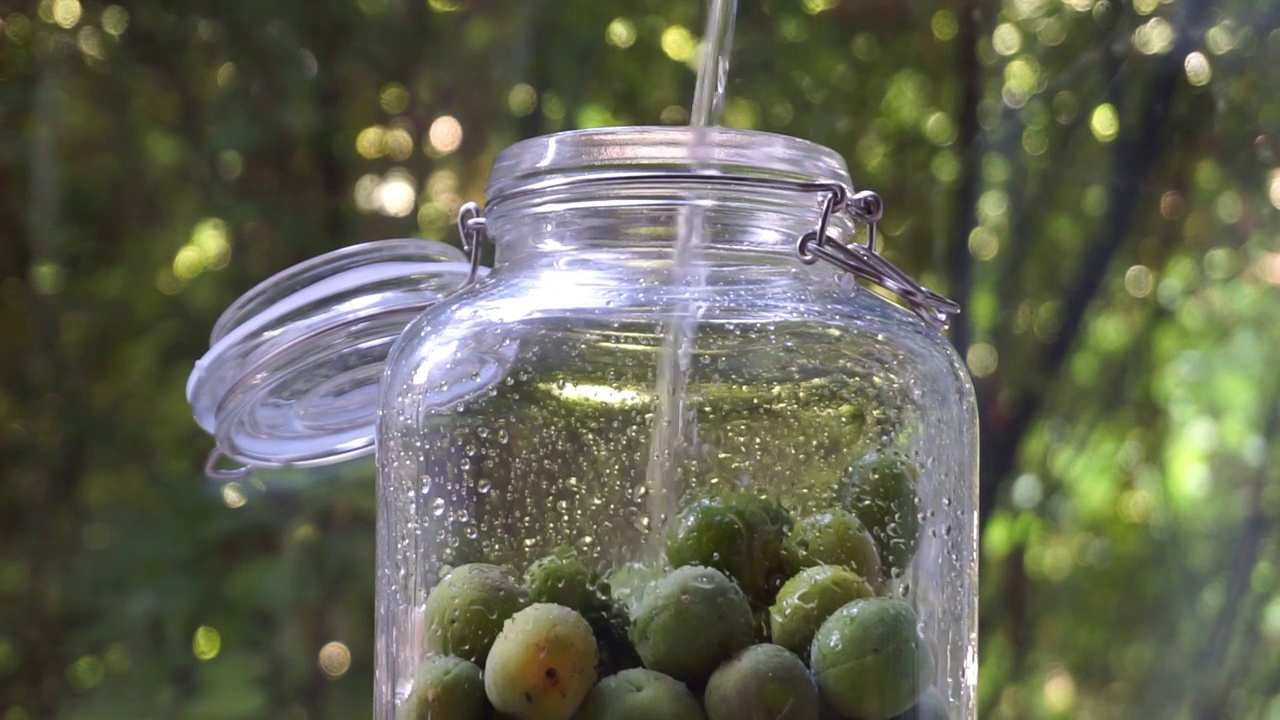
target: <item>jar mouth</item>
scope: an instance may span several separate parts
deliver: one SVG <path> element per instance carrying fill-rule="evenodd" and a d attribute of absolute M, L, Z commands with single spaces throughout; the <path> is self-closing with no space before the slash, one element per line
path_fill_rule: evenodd
<path fill-rule="evenodd" d="M 782 134 L 718 127 L 698 128 L 687 126 L 626 126 L 569 131 L 527 139 L 507 147 L 496 157 L 485 192 L 490 202 L 533 185 L 551 180 L 588 176 L 597 172 L 682 170 L 712 172 L 791 181 L 837 183 L 848 187 L 852 184 L 843 158 L 834 150 L 813 142 Z"/>

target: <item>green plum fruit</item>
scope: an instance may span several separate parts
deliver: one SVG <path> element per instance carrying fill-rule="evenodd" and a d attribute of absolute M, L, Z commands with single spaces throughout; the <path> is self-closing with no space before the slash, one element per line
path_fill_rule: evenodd
<path fill-rule="evenodd" d="M 610 589 L 608 584 L 579 560 L 572 549 L 560 548 L 532 563 L 525 572 L 525 579 L 531 601 L 535 603 L 554 603 L 576 610 L 585 616 L 594 613 L 605 613 L 609 608 Z"/>
<path fill-rule="evenodd" d="M 411 691 L 399 708 L 396 720 L 484 720 L 488 717 L 489 705 L 485 693 L 481 670 L 475 663 L 453 656 L 437 655 L 427 659 L 416 668 Z"/>
<path fill-rule="evenodd" d="M 591 691 L 575 716 L 575 720 L 705 720 L 705 716 L 696 696 L 682 683 L 667 675 L 647 669 L 636 668 L 625 670 L 601 680 Z"/>
<path fill-rule="evenodd" d="M 805 568 L 820 565 L 836 565 L 848 568 L 868 581 L 877 590 L 882 580 L 882 568 L 875 540 L 862 522 L 856 515 L 839 508 L 833 508 L 797 521 L 784 542 L 784 555 L 789 573 L 794 574 Z"/>
<path fill-rule="evenodd" d="M 534 603 L 554 603 L 576 610 L 588 621 L 598 639 L 600 666 L 597 673 L 604 676 L 622 669 L 639 665 L 639 660 L 627 636 L 629 618 L 623 605 L 612 598 L 610 584 L 580 561 L 572 549 L 561 548 L 531 564 L 524 575 L 531 599 Z"/>
<path fill-rule="evenodd" d="M 597 645 L 590 626 L 578 612 L 564 606 L 546 603 L 536 603 L 516 613 L 506 622 L 488 655 L 484 670 L 484 686 L 488 699 L 499 713 L 520 720 L 567 720 L 572 717 L 596 681 Z"/>
<path fill-rule="evenodd" d="M 860 576 L 844 567 L 832 565 L 819 565 L 806 568 L 788 581 L 779 592 L 775 603 L 770 609 L 770 629 L 773 642 L 802 656 L 807 656 L 814 635 L 825 620 L 838 609 L 854 600 L 873 597 L 874 593 L 870 585 Z"/>
<path fill-rule="evenodd" d="M 782 551 L 784 539 L 792 524 L 790 517 L 778 503 L 745 493 L 735 493 L 696 501 L 680 513 L 668 534 L 666 554 L 672 567 L 699 565 L 718 569 L 736 581 L 754 606 L 763 607 L 769 605 L 785 577 L 785 565 Z"/>
<path fill-rule="evenodd" d="M 628 614 L 632 614 L 647 590 L 651 588 L 669 572 L 669 568 L 661 567 L 639 562 L 628 562 L 617 567 L 608 574 L 606 579 L 610 586 L 612 597 L 624 607 Z"/>
<path fill-rule="evenodd" d="M 685 566 L 675 569 L 647 592 L 632 620 L 630 637 L 646 667 L 688 683 L 698 683 L 705 680 L 720 663 L 755 642 L 755 626 L 751 608 L 741 589 L 717 569 L 698 566 Z"/>
<path fill-rule="evenodd" d="M 483 663 L 504 622 L 515 613 L 530 604 L 528 596 L 509 569 L 489 564 L 475 563 L 457 567 L 442 579 L 431 592 L 425 604 L 424 621 L 427 648 L 434 654 L 458 656 L 478 664 Z"/>
<path fill-rule="evenodd" d="M 916 552 L 921 528 L 916 490 L 919 473 L 914 465 L 898 457 L 869 454 L 854 463 L 848 470 L 839 492 L 842 506 L 859 519 L 870 533 L 878 549 L 883 575 L 886 579 L 899 577 L 905 572 Z"/>
<path fill-rule="evenodd" d="M 815 635 L 811 649 L 810 664 L 813 676 L 824 699 L 842 715 L 860 720 L 886 720 L 911 708 L 931 682 L 934 670 L 932 655 L 918 629 L 916 615 L 911 606 L 901 600 L 888 598 L 857 599 L 841 607 L 825 620 Z"/>
<path fill-rule="evenodd" d="M 704 702 L 709 720 L 819 720 L 819 694 L 814 682 L 803 662 L 791 651 L 775 644 L 759 644 L 747 648 L 720 666 L 711 676 L 704 695 Z"/>

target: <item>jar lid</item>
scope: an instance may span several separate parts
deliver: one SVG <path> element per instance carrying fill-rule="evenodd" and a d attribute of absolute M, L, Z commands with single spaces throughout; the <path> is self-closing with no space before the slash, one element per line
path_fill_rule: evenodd
<path fill-rule="evenodd" d="M 198 424 L 216 439 L 217 445 L 206 466 L 206 473 L 215 478 L 243 477 L 256 467 L 315 467 L 373 453 L 379 382 L 389 350 L 410 321 L 466 283 L 472 267 L 460 249 L 432 240 L 396 239 L 349 246 L 295 265 L 254 287 L 227 308 L 214 326 L 209 351 L 196 362 L 185 390 Z M 216 468 L 219 454 L 242 465 L 233 471 Z"/>

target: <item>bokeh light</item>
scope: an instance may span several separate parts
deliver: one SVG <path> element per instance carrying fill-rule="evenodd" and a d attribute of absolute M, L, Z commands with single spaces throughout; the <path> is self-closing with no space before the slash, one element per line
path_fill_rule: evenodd
<path fill-rule="evenodd" d="M 1090 129 L 1094 136 L 1099 142 L 1108 143 L 1114 140 L 1118 136 L 1120 128 L 1120 120 L 1115 106 L 1109 103 L 1103 103 L 1096 107 L 1090 117 Z"/>
<path fill-rule="evenodd" d="M 341 642 L 334 641 L 324 644 L 318 654 L 317 664 L 324 675 L 331 679 L 336 679 L 342 676 L 349 670 L 351 663 L 351 654 L 349 648 Z"/>
<path fill-rule="evenodd" d="M 54 0 L 52 6 L 51 12 L 53 21 L 60 27 L 67 29 L 74 27 L 80 21 L 82 14 L 82 8 L 79 0 Z"/>
<path fill-rule="evenodd" d="M 76 33 L 76 43 L 78 48 L 84 55 L 97 60 L 101 60 L 105 59 L 105 55 L 100 32 L 97 28 L 91 25 L 85 25 Z"/>
<path fill-rule="evenodd" d="M 926 118 L 923 124 L 923 130 L 926 137 L 933 144 L 939 146 L 947 146 L 954 142 L 957 130 L 949 115 L 945 112 L 940 110 L 932 113 Z"/>
<path fill-rule="evenodd" d="M 1149 55 L 1163 54 L 1172 49 L 1175 38 L 1175 31 L 1171 23 L 1161 17 L 1155 17 L 1139 27 L 1134 34 L 1134 45 L 1139 52 Z"/>
<path fill-rule="evenodd" d="M 802 7 L 807 14 L 814 15 L 833 9 L 839 5 L 840 0 L 802 0 Z"/>
<path fill-rule="evenodd" d="M 402 121 L 389 129 L 382 135 L 382 144 L 385 149 L 387 156 L 396 161 L 403 161 L 410 157 L 414 148 L 414 141 L 406 122 Z"/>
<path fill-rule="evenodd" d="M 1012 56 L 1022 48 L 1022 33 L 1015 24 L 1006 22 L 997 26 L 992 36 L 992 46 L 997 53 L 1003 56 Z"/>
<path fill-rule="evenodd" d="M 997 370 L 999 360 L 997 351 L 994 346 L 988 343 L 980 342 L 972 345 L 969 349 L 966 356 L 966 363 L 973 375 L 978 378 L 988 377 Z"/>
<path fill-rule="evenodd" d="M 1226 190 L 1219 194 L 1214 202 L 1214 211 L 1219 220 L 1225 224 L 1235 224 L 1242 219 L 1244 212 L 1244 204 L 1240 195 L 1233 190 Z"/>
<path fill-rule="evenodd" d="M 80 657 L 67 668 L 67 677 L 73 687 L 82 692 L 90 690 L 101 684 L 105 676 L 105 666 L 101 659 L 94 655 L 88 654 Z"/>
<path fill-rule="evenodd" d="M 968 244 L 970 252 L 976 260 L 988 261 L 994 258 L 998 254 L 1000 246 L 999 237 L 990 228 L 980 225 L 970 232 Z"/>
<path fill-rule="evenodd" d="M 682 125 L 688 123 L 689 113 L 685 107 L 678 105 L 668 105 L 659 113 L 659 119 L 662 124 L 669 125 Z"/>
<path fill-rule="evenodd" d="M 954 39 L 958 33 L 959 27 L 958 20 L 954 14 L 945 9 L 936 11 L 931 19 L 931 29 L 935 38 L 941 41 L 948 41 Z"/>
<path fill-rule="evenodd" d="M 1215 55 L 1224 55 L 1236 48 L 1238 40 L 1238 33 L 1233 22 L 1229 19 L 1224 19 L 1205 33 L 1205 43 L 1210 52 Z"/>
<path fill-rule="evenodd" d="M 396 168 L 389 171 L 381 180 L 373 190 L 372 198 L 373 208 L 382 214 L 392 217 L 405 217 L 412 212 L 416 204 L 416 193 L 413 176 L 406 170 L 400 168 Z"/>
<path fill-rule="evenodd" d="M 215 217 L 202 219 L 193 228 L 188 242 L 176 252 L 172 265 L 173 275 L 179 280 L 185 282 L 193 279 L 205 271 L 222 269 L 228 264 L 231 253 L 227 227 L 224 221 Z"/>
<path fill-rule="evenodd" d="M 390 115 L 397 115 L 405 112 L 409 104 L 409 93 L 406 87 L 401 83 L 393 82 L 383 86 L 379 94 L 379 103 L 382 110 Z"/>
<path fill-rule="evenodd" d="M 1057 667 L 1047 673 L 1044 685 L 1044 700 L 1046 708 L 1056 714 L 1068 713 L 1075 707 L 1077 694 L 1075 682 L 1071 674 L 1061 667 Z M 1052 576 L 1060 573 L 1048 572 Z"/>
<path fill-rule="evenodd" d="M 1040 43 L 1046 46 L 1051 47 L 1059 45 L 1064 42 L 1067 36 L 1067 24 L 1060 18 L 1055 16 L 1039 20 L 1036 24 L 1036 36 Z"/>
<path fill-rule="evenodd" d="M 1268 197 L 1273 207 L 1280 210 L 1280 168 L 1275 168 L 1268 173 L 1267 188 Z"/>
<path fill-rule="evenodd" d="M 1170 220 L 1180 218 L 1183 213 L 1185 204 L 1182 195 L 1177 191 L 1171 190 L 1166 192 L 1161 196 L 1160 205 L 1160 212 L 1163 218 Z"/>
<path fill-rule="evenodd" d="M 961 172 L 961 165 L 956 153 L 948 149 L 944 149 L 934 154 L 931 160 L 930 167 L 932 174 L 940 181 L 946 183 L 954 182 L 959 176 Z"/>
<path fill-rule="evenodd" d="M 247 498 L 240 484 L 236 482 L 228 482 L 222 486 L 220 492 L 224 505 L 230 509 L 238 509 L 244 507 L 247 503 Z"/>
<path fill-rule="evenodd" d="M 1196 51 L 1187 55 L 1184 62 L 1184 69 L 1188 80 L 1191 85 L 1199 87 L 1208 84 L 1212 78 L 1212 70 L 1209 61 L 1203 53 Z"/>
<path fill-rule="evenodd" d="M 1151 270 L 1143 265 L 1134 265 L 1127 270 L 1124 277 L 1124 284 L 1126 291 L 1135 298 L 1144 298 L 1150 294 L 1154 286 L 1154 276 Z"/>
<path fill-rule="evenodd" d="M 124 33 L 128 26 L 129 20 L 129 15 L 127 11 L 124 7 L 117 5 L 111 5 L 103 10 L 101 17 L 101 25 L 104 31 L 114 36 L 118 37 Z"/>
<path fill-rule="evenodd" d="M 688 62 L 694 58 L 697 50 L 697 40 L 689 30 L 681 25 L 670 25 L 663 32 L 661 36 L 660 45 L 664 53 L 670 58 L 679 62 Z"/>
<path fill-rule="evenodd" d="M 531 114 L 536 108 L 538 99 L 536 90 L 530 85 L 524 83 L 520 83 L 513 86 L 508 93 L 507 102 L 508 108 L 513 115 L 521 117 Z"/>
<path fill-rule="evenodd" d="M 226 62 L 220 65 L 215 75 L 215 81 L 219 88 L 227 88 L 235 81 L 236 75 L 236 66 L 231 62 Z"/>
<path fill-rule="evenodd" d="M 193 654 L 198 660 L 207 661 L 214 659 L 220 654 L 222 641 L 220 634 L 215 628 L 203 625 L 198 627 L 193 636 L 192 645 Z"/>
<path fill-rule="evenodd" d="M 637 35 L 634 23 L 626 17 L 617 17 L 608 24 L 605 33 L 606 42 L 614 47 L 623 49 L 631 47 L 636 40 Z"/>
<path fill-rule="evenodd" d="M 458 120 L 452 116 L 446 115 L 436 118 L 432 123 L 428 131 L 428 139 L 431 149 L 441 155 L 449 154 L 457 150 L 463 141 L 463 129 Z"/>

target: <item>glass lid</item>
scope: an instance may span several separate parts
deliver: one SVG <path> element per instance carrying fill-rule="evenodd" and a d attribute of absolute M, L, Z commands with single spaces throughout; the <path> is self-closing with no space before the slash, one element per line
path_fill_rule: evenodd
<path fill-rule="evenodd" d="M 394 239 L 345 247 L 288 268 L 245 293 L 224 312 L 214 327 L 208 352 L 196 362 L 185 389 L 198 424 L 215 438 L 217 445 L 205 467 L 211 478 L 226 479 L 247 475 L 255 467 L 307 467 L 330 464 L 373 453 L 379 383 L 388 352 L 407 325 L 420 314 L 466 283 L 471 268 L 467 257 L 457 248 L 432 240 Z M 219 455 L 239 465 L 235 470 L 220 469 Z"/>

